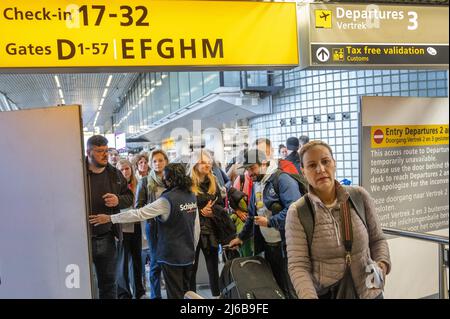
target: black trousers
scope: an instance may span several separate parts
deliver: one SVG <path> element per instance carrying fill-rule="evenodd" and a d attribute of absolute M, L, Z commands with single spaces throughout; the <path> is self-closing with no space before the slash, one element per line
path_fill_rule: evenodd
<path fill-rule="evenodd" d="M 195 262 L 192 268 L 192 274 L 190 282 L 190 290 L 196 292 L 196 276 L 198 268 L 200 249 L 201 249 L 205 258 L 206 265 L 208 274 L 210 287 L 212 296 L 216 296 L 220 295 L 219 284 L 219 273 L 218 268 L 219 260 L 218 251 L 218 247 L 208 246 L 209 247 L 204 247 L 201 240 L 200 240 L 197 247 L 195 257 Z"/>
<path fill-rule="evenodd" d="M 133 297 L 130 289 L 130 284 L 133 288 L 136 300 L 145 294 L 145 289 L 143 285 L 142 274 L 142 259 L 141 261 L 142 243 L 140 224 L 139 227 L 135 227 L 135 233 L 123 233 L 123 241 L 120 243 L 118 251 L 118 299 L 130 299 Z M 129 266 L 130 258 L 131 258 L 133 281 L 130 283 L 130 277 Z"/>
<path fill-rule="evenodd" d="M 167 295 L 167 299 L 184 299 L 184 295 L 189 289 L 189 281 L 191 277 L 192 271 L 192 265 L 186 266 L 174 266 L 163 263 L 160 264 L 165 282 Z"/>
<path fill-rule="evenodd" d="M 112 232 L 108 232 L 108 233 L 92 237 L 92 253 L 97 279 L 100 299 L 117 299 L 116 267 L 116 245 L 114 236 Z"/>
<path fill-rule="evenodd" d="M 276 281 L 279 286 L 283 291 L 287 299 L 297 299 L 296 293 L 291 281 L 288 273 L 287 262 L 287 255 L 282 243 L 281 242 L 274 244 L 264 243 L 264 250 L 265 258 L 269 263 Z"/>

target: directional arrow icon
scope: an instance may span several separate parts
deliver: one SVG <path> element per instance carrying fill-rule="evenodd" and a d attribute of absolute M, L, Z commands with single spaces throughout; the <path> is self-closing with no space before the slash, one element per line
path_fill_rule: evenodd
<path fill-rule="evenodd" d="M 325 62 L 329 60 L 330 55 L 329 50 L 325 47 L 319 47 L 316 52 L 316 55 L 317 59 L 321 62 Z"/>

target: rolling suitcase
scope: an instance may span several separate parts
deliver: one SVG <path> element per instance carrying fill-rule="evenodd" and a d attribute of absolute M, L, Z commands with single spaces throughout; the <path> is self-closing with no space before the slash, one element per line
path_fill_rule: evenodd
<path fill-rule="evenodd" d="M 270 266 L 266 260 L 258 255 L 253 257 L 245 257 L 235 258 L 226 262 L 220 276 L 219 285 L 221 292 L 221 298 L 226 299 L 285 299 L 285 297 L 275 280 Z"/>

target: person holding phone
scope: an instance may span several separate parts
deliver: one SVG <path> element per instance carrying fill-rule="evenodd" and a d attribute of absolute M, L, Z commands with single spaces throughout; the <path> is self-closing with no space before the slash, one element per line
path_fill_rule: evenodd
<path fill-rule="evenodd" d="M 213 157 L 205 150 L 200 150 L 192 154 L 189 172 L 193 184 L 192 191 L 197 197 L 197 202 L 199 213 L 201 230 L 199 243 L 196 250 L 195 261 L 190 282 L 190 290 L 196 292 L 196 276 L 198 265 L 200 250 L 202 250 L 206 263 L 208 273 L 211 292 L 213 297 L 217 297 L 220 295 L 219 284 L 219 273 L 218 269 L 219 257 L 219 238 L 216 224 L 219 211 L 224 209 L 224 203 L 221 196 L 220 190 L 215 177 L 212 172 Z"/>

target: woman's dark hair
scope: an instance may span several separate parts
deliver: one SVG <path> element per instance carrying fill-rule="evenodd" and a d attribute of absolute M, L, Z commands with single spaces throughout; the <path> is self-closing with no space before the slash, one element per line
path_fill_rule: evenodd
<path fill-rule="evenodd" d="M 192 186 L 192 182 L 189 176 L 186 175 L 186 171 L 184 165 L 179 163 L 170 163 L 163 170 L 166 182 L 170 188 L 178 187 L 182 190 L 190 192 Z"/>
<path fill-rule="evenodd" d="M 100 147 L 98 146 L 106 146 L 108 145 L 108 141 L 104 136 L 100 135 L 93 135 L 88 139 L 86 144 L 87 146 L 87 150 L 91 150 L 94 146 Z"/>

